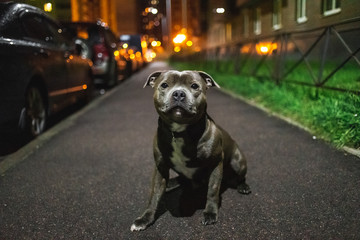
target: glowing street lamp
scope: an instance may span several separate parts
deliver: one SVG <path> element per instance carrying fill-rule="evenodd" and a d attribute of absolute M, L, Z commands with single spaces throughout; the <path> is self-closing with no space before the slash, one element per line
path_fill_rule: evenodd
<path fill-rule="evenodd" d="M 225 13 L 225 9 L 223 8 L 216 8 L 215 11 L 216 13 L 221 14 Z"/>
<path fill-rule="evenodd" d="M 267 42 L 263 42 L 256 44 L 256 50 L 259 55 L 263 55 L 270 54 L 275 50 L 277 49 L 277 43 Z"/>
<path fill-rule="evenodd" d="M 187 37 L 186 36 L 185 34 L 180 34 L 176 35 L 176 36 L 173 40 L 174 43 L 176 44 L 180 44 L 185 41 Z"/>

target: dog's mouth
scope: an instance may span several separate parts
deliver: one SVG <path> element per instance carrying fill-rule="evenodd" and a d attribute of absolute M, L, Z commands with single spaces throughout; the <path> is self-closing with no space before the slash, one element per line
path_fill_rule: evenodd
<path fill-rule="evenodd" d="M 190 113 L 190 112 L 179 106 L 176 106 L 171 109 L 170 110 L 174 116 L 179 117 L 181 117 L 185 115 L 189 115 Z"/>
<path fill-rule="evenodd" d="M 195 114 L 195 113 L 191 111 L 192 109 L 187 108 L 180 105 L 175 105 L 168 109 L 167 114 L 169 114 L 174 120 L 179 119 L 187 119 L 192 118 Z"/>

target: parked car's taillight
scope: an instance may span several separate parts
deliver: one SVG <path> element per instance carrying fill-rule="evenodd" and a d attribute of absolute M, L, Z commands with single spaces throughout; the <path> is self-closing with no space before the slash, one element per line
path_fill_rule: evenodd
<path fill-rule="evenodd" d="M 93 48 L 94 48 L 94 63 L 97 64 L 104 62 L 102 61 L 107 61 L 107 60 L 109 57 L 109 52 L 106 47 L 103 43 L 99 43 L 101 44 L 95 44 Z"/>

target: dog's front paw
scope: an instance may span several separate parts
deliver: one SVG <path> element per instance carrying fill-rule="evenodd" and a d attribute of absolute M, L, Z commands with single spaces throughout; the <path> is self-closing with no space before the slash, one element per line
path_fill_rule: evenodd
<path fill-rule="evenodd" d="M 154 218 L 153 219 L 153 214 L 150 212 L 145 212 L 142 217 L 137 218 L 131 226 L 130 230 L 133 232 L 134 231 L 139 231 L 144 230 L 152 223 Z"/>
<path fill-rule="evenodd" d="M 205 226 L 206 225 L 215 224 L 217 221 L 217 215 L 216 213 L 204 212 L 203 214 L 204 216 L 204 218 L 202 222 Z"/>
<path fill-rule="evenodd" d="M 246 183 L 242 183 L 238 185 L 237 190 L 239 193 L 247 195 L 251 193 L 251 189 L 250 189 L 249 185 L 246 184 Z"/>
<path fill-rule="evenodd" d="M 131 232 L 145 230 L 147 226 L 145 225 L 147 224 L 140 224 L 136 223 L 136 220 L 131 226 L 130 230 L 133 231 Z"/>
<path fill-rule="evenodd" d="M 142 218 L 138 218 L 140 219 L 136 219 L 133 224 L 132 224 L 130 229 L 132 232 L 137 231 L 145 230 L 150 223 L 149 223 L 145 220 Z"/>

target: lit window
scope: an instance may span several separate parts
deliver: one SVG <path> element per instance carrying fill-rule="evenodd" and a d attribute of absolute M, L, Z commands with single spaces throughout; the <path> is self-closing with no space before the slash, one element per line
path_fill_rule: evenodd
<path fill-rule="evenodd" d="M 255 9 L 254 16 L 254 33 L 257 35 L 261 34 L 261 10 L 262 9 L 259 8 Z"/>
<path fill-rule="evenodd" d="M 340 12 L 341 11 L 340 4 L 340 0 L 323 0 L 323 12 L 324 16 L 327 16 L 335 14 Z"/>
<path fill-rule="evenodd" d="M 306 0 L 297 0 L 297 4 L 296 15 L 297 21 L 298 23 L 302 23 L 307 21 L 306 10 Z"/>
<path fill-rule="evenodd" d="M 281 27 L 281 0 L 273 0 L 273 19 L 272 17 L 273 25 L 273 29 L 276 30 L 280 29 Z"/>
<path fill-rule="evenodd" d="M 227 23 L 226 26 L 226 39 L 227 41 L 231 41 L 232 39 L 232 27 L 231 23 Z"/>

